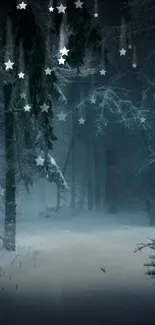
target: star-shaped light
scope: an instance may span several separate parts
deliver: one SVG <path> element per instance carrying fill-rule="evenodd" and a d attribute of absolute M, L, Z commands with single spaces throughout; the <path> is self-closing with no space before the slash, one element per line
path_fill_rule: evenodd
<path fill-rule="evenodd" d="M 4 63 L 6 67 L 5 68 L 6 70 L 13 69 L 13 67 L 14 63 L 9 60 L 8 61 Z"/>
<path fill-rule="evenodd" d="M 82 6 L 84 3 L 79 0 L 75 2 L 74 2 L 76 6 L 76 8 L 81 8 L 82 10 Z"/>
<path fill-rule="evenodd" d="M 145 117 L 141 117 L 140 120 L 141 123 L 145 123 L 146 119 Z"/>
<path fill-rule="evenodd" d="M 94 17 L 97 18 L 99 17 L 99 14 L 98 13 L 94 13 Z"/>
<path fill-rule="evenodd" d="M 27 105 L 24 106 L 24 110 L 25 112 L 29 112 L 31 108 L 31 106 L 27 104 Z"/>
<path fill-rule="evenodd" d="M 3 196 L 4 194 L 4 190 L 0 185 L 0 195 Z"/>
<path fill-rule="evenodd" d="M 42 110 L 42 112 L 44 112 L 48 113 L 49 106 L 44 103 L 42 106 L 40 106 Z"/>
<path fill-rule="evenodd" d="M 59 121 L 65 121 L 66 119 L 67 114 L 65 114 L 61 111 L 59 114 L 57 114 Z"/>
<path fill-rule="evenodd" d="M 49 68 L 47 68 L 44 70 L 46 75 L 51 75 L 52 70 L 48 67 Z"/>
<path fill-rule="evenodd" d="M 36 159 L 35 160 L 37 164 L 37 166 L 43 166 L 44 164 L 45 159 L 44 159 L 40 156 Z"/>
<path fill-rule="evenodd" d="M 136 62 L 135 64 L 134 62 L 132 65 L 133 68 L 136 68 L 137 66 Z"/>
<path fill-rule="evenodd" d="M 18 73 L 19 80 L 20 79 L 24 79 L 25 74 L 22 72 Z"/>
<path fill-rule="evenodd" d="M 54 10 L 55 9 L 51 6 L 50 8 L 49 6 L 49 12 L 53 12 Z"/>
<path fill-rule="evenodd" d="M 128 47 L 128 49 L 132 49 L 132 44 L 129 44 Z"/>
<path fill-rule="evenodd" d="M 64 65 L 64 62 L 67 60 L 62 57 L 59 59 L 58 58 L 59 64 L 59 65 L 62 64 Z"/>
<path fill-rule="evenodd" d="M 65 54 L 65 56 L 69 56 L 68 55 L 69 50 L 68 49 L 67 50 L 65 46 L 64 48 L 59 50 L 59 51 L 63 57 Z"/>
<path fill-rule="evenodd" d="M 94 104 L 96 103 L 96 98 L 94 97 L 91 98 L 91 103 Z"/>
<path fill-rule="evenodd" d="M 18 8 L 16 9 L 21 9 L 19 10 L 24 9 L 26 10 L 26 8 L 27 4 L 23 1 L 17 6 Z"/>
<path fill-rule="evenodd" d="M 107 70 L 102 69 L 100 71 L 100 75 L 104 75 L 105 77 L 106 71 Z"/>
<path fill-rule="evenodd" d="M 63 6 L 62 2 L 61 5 L 57 7 L 58 11 L 58 13 L 65 13 L 65 11 L 67 7 Z"/>
<path fill-rule="evenodd" d="M 26 93 L 22 92 L 20 95 L 21 99 L 25 99 L 26 97 Z"/>
<path fill-rule="evenodd" d="M 120 56 L 124 56 L 123 55 L 125 56 L 127 51 L 123 48 L 120 50 Z"/>
<path fill-rule="evenodd" d="M 83 119 L 82 117 L 78 120 L 80 125 L 84 125 L 85 119 Z"/>

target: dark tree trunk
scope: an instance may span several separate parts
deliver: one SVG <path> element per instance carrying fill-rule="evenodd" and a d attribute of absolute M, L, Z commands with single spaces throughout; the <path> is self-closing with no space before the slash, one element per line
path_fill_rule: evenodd
<path fill-rule="evenodd" d="M 75 160 L 76 150 L 76 146 L 74 145 L 72 149 L 71 164 L 71 207 L 74 208 L 75 206 Z M 73 109 L 72 118 L 72 138 L 76 137 L 75 136 L 75 132 L 76 128 L 75 127 L 76 113 Z"/>
<path fill-rule="evenodd" d="M 80 188 L 80 192 L 79 203 L 79 207 L 80 209 L 84 209 L 85 201 L 85 194 L 86 186 L 85 188 L 86 183 L 85 176 L 85 167 L 84 170 L 82 173 Z"/>
<path fill-rule="evenodd" d="M 15 168 L 14 145 L 14 116 L 10 106 L 10 104 L 12 93 L 12 86 L 13 85 L 9 84 L 4 86 L 4 90 L 5 120 L 5 162 L 6 166 L 5 181 L 5 215 L 4 238 L 4 248 L 11 251 L 15 251 L 16 247 L 15 241 L 16 235 L 16 202 L 15 189 L 16 191 L 15 184 Z"/>
<path fill-rule="evenodd" d="M 94 177 L 95 175 L 94 184 L 95 182 L 94 186 L 95 192 L 94 198 L 95 202 L 95 208 L 96 210 L 100 210 L 102 205 L 102 187 L 101 187 L 103 180 L 102 174 L 101 163 L 102 161 L 100 152 L 98 152 L 97 145 L 98 144 L 94 143 Z"/>
<path fill-rule="evenodd" d="M 70 146 L 69 146 L 65 162 L 62 172 L 63 176 L 65 176 L 66 171 L 69 159 L 73 148 L 76 140 L 76 134 L 75 134 L 71 141 Z M 57 190 L 57 200 L 56 213 L 59 209 L 60 207 L 61 191 L 60 185 Z"/>
<path fill-rule="evenodd" d="M 87 198 L 88 210 L 93 210 L 94 204 L 94 200 L 93 181 L 93 155 L 92 153 L 93 149 L 92 130 L 93 117 L 91 113 L 90 114 L 91 111 L 88 105 L 86 105 L 85 112 L 85 118 L 86 120 L 84 128 L 85 130 L 85 143 L 86 161 L 86 184 Z"/>
<path fill-rule="evenodd" d="M 61 192 L 60 185 L 57 190 L 57 198 L 56 207 L 55 211 L 57 212 L 60 208 L 60 204 Z"/>
<path fill-rule="evenodd" d="M 82 152 L 82 156 L 83 158 L 82 163 L 83 161 L 82 166 L 81 176 L 80 185 L 79 202 L 79 207 L 80 209 L 84 209 L 85 200 L 86 188 L 86 154 L 85 149 L 82 145 L 81 143 L 82 149 L 81 147 Z"/>
<path fill-rule="evenodd" d="M 87 183 L 87 198 L 88 206 L 88 210 L 93 210 L 94 201 L 93 198 L 93 187 L 92 170 L 92 163 L 91 146 L 91 142 L 89 138 L 87 139 L 86 154 L 86 167 Z"/>
<path fill-rule="evenodd" d="M 155 225 L 155 217 L 154 204 L 153 200 L 150 199 L 152 198 L 146 198 L 145 202 L 146 204 L 146 208 L 148 215 L 149 219 L 149 223 L 151 227 Z"/>
<path fill-rule="evenodd" d="M 116 180 L 114 176 L 114 172 L 113 169 L 115 165 L 116 161 L 115 153 L 114 152 L 110 150 L 106 150 L 105 155 L 106 153 L 106 181 L 105 192 L 106 202 L 110 213 L 117 213 L 118 211 L 117 203 L 118 197 L 116 187 Z"/>
<path fill-rule="evenodd" d="M 75 146 L 72 151 L 72 169 L 71 184 L 71 207 L 74 208 L 75 206 Z"/>

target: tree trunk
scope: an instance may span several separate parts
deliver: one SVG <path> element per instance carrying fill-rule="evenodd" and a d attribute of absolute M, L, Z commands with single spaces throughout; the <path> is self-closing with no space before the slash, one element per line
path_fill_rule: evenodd
<path fill-rule="evenodd" d="M 62 172 L 63 176 L 65 176 L 65 174 L 67 167 L 70 156 L 71 153 L 76 139 L 76 133 L 73 138 L 72 136 L 72 139 L 69 147 L 68 150 L 64 166 Z M 60 207 L 61 191 L 60 185 L 57 190 L 57 201 L 56 210 L 55 209 L 56 213 L 59 209 Z"/>
<path fill-rule="evenodd" d="M 153 207 L 154 205 L 151 199 L 150 198 L 146 198 L 145 203 L 146 201 L 146 207 L 149 219 L 149 223 L 151 227 L 155 225 L 155 212 Z"/>
<path fill-rule="evenodd" d="M 60 208 L 60 199 L 61 191 L 60 186 L 58 186 L 57 191 L 57 200 L 56 207 L 55 211 L 57 212 Z"/>
<path fill-rule="evenodd" d="M 4 112 L 5 118 L 5 162 L 6 166 L 5 181 L 5 214 L 4 237 L 4 248 L 10 251 L 15 251 L 16 247 L 15 241 L 16 235 L 16 198 L 15 193 L 16 195 L 15 180 L 15 168 L 14 145 L 14 116 L 10 106 L 9 108 L 12 94 L 12 86 L 13 85 L 9 84 L 4 86 L 4 96 L 5 114 Z"/>
<path fill-rule="evenodd" d="M 72 172 L 71 179 L 71 208 L 75 208 L 75 145 L 72 149 L 72 168 L 71 166 L 72 171 L 70 172 Z M 73 131 L 74 133 L 74 130 Z"/>
<path fill-rule="evenodd" d="M 92 162 L 91 147 L 91 143 L 89 137 L 87 141 L 86 154 L 86 167 L 87 183 L 87 198 L 88 206 L 88 210 L 93 210 L 93 188 L 92 171 Z"/>
<path fill-rule="evenodd" d="M 86 183 L 85 180 L 85 168 L 83 173 L 82 173 L 80 190 L 79 204 L 79 208 L 82 209 L 84 209 L 85 201 L 85 188 L 86 190 L 85 183 Z"/>
<path fill-rule="evenodd" d="M 81 174 L 80 187 L 79 200 L 79 204 L 78 204 L 80 209 L 84 209 L 85 202 L 86 186 L 86 154 L 85 149 L 83 146 L 81 149 L 82 151 L 83 161 Z"/>
<path fill-rule="evenodd" d="M 101 184 L 101 182 L 103 182 L 102 172 L 101 165 L 101 155 L 98 151 L 97 148 L 97 144 L 94 144 L 94 172 L 95 180 L 94 178 L 95 195 L 94 200 L 95 198 L 95 208 L 96 210 L 100 210 L 101 209 L 102 201 Z"/>
<path fill-rule="evenodd" d="M 117 195 L 116 184 L 116 180 L 114 176 L 113 168 L 115 165 L 115 153 L 111 150 L 106 150 L 106 180 L 105 195 L 108 208 L 109 212 L 112 213 L 116 213 L 118 212 L 117 203 Z"/>
<path fill-rule="evenodd" d="M 93 163 L 92 165 L 93 157 L 92 151 L 93 149 L 92 128 L 93 122 L 93 117 L 90 111 L 89 105 L 87 105 L 85 109 L 85 117 L 86 121 L 85 124 L 85 143 L 86 161 L 86 182 L 87 198 L 88 210 L 93 210 L 94 204 L 94 199 L 93 194 L 94 196 L 93 189 Z"/>

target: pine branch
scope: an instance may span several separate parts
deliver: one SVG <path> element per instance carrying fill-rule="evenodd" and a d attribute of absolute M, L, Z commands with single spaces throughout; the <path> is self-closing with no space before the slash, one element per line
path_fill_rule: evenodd
<path fill-rule="evenodd" d="M 148 243 L 142 243 L 138 244 L 137 248 L 134 250 L 134 254 L 135 253 L 139 251 L 142 251 L 143 249 L 148 247 L 153 250 L 155 250 L 155 240 L 153 239 L 149 239 L 150 242 Z M 152 259 L 149 263 L 145 263 L 144 266 L 149 267 L 153 268 L 152 269 L 147 271 L 146 274 L 154 277 L 155 275 L 155 262 L 153 260 L 155 259 L 155 255 L 152 255 L 148 257 Z"/>

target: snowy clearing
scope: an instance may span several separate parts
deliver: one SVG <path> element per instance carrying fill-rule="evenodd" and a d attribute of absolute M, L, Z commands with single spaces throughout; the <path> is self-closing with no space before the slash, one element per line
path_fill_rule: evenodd
<path fill-rule="evenodd" d="M 103 223 L 101 228 L 93 226 L 99 223 L 100 219 L 93 220 L 87 217 L 76 220 L 63 220 L 56 221 L 49 219 L 39 220 L 38 222 L 26 223 L 22 222 L 17 225 L 17 253 L 0 252 L 1 275 L 0 279 L 1 295 L 1 299 L 9 296 L 14 306 L 18 305 L 19 301 L 24 298 L 27 303 L 36 298 L 40 306 L 44 304 L 48 305 L 49 301 L 57 305 L 57 308 L 62 308 L 66 302 L 72 306 L 82 308 L 82 303 L 89 302 L 89 305 L 95 306 L 95 301 L 100 300 L 97 304 L 98 309 L 102 300 L 103 316 L 104 318 L 109 307 L 115 310 L 117 305 L 117 313 L 121 313 L 122 317 L 128 317 L 120 319 L 118 324 L 129 324 L 123 320 L 131 318 L 131 324 L 134 324 L 135 317 L 131 310 L 134 306 L 143 305 L 143 299 L 147 297 L 147 303 L 153 301 L 155 293 L 155 285 L 154 281 L 144 274 L 147 269 L 142 265 L 148 261 L 150 252 L 147 249 L 141 252 L 133 253 L 137 243 L 146 242 L 147 238 L 155 238 L 155 228 L 122 225 L 121 222 L 117 225 L 109 226 Z M 109 314 L 108 324 L 115 324 L 113 317 Z M 101 268 L 106 268 L 106 272 L 102 272 Z M 121 297 L 126 297 L 127 301 L 123 300 L 123 302 Z M 97 321 L 94 325 L 101 323 Z M 132 301 L 132 308 L 129 302 Z M 82 231 L 78 228 L 85 229 Z M 149 320 L 148 324 L 152 324 Z"/>

